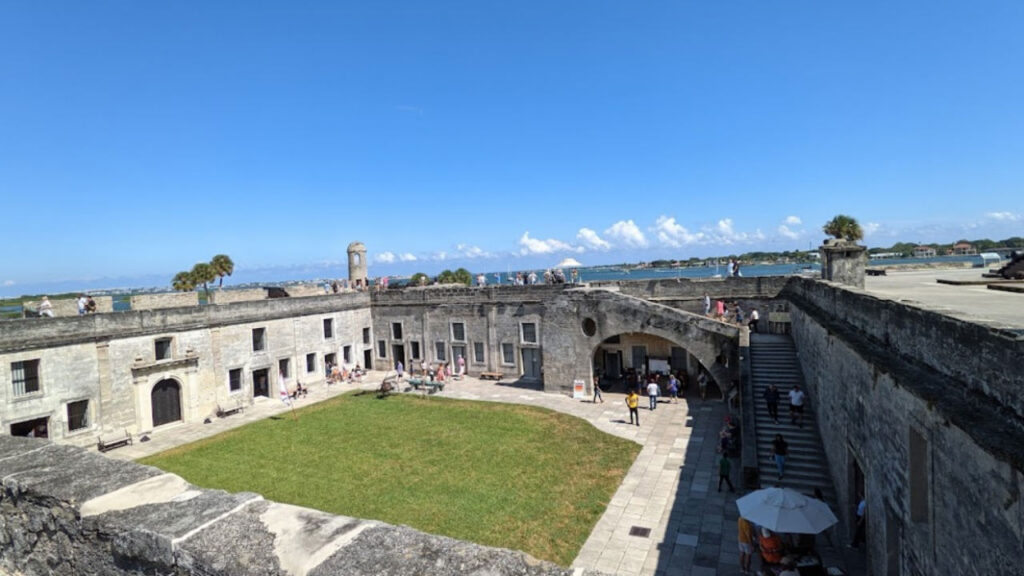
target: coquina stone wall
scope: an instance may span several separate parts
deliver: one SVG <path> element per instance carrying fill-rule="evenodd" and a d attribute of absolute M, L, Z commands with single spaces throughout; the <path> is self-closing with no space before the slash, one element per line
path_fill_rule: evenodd
<path fill-rule="evenodd" d="M 154 468 L 113 460 L 74 447 L 54 445 L 41 440 L 0 436 L 0 572 L 30 576 L 57 575 L 215 574 L 248 576 L 409 575 L 549 576 L 596 575 L 595 571 L 574 572 L 511 550 L 491 548 L 369 520 L 345 517 L 265 500 L 257 494 L 204 490 Z"/>
<path fill-rule="evenodd" d="M 136 311 L 173 308 L 199 305 L 199 296 L 197 291 L 190 291 L 188 292 L 176 292 L 152 294 L 139 294 L 130 296 L 130 304 L 131 310 Z"/>
<path fill-rule="evenodd" d="M 1020 411 L 1024 377 L 1017 368 L 1024 354 L 1024 340 L 1011 333 L 1003 333 L 828 283 L 794 280 L 782 294 L 791 302 L 793 334 L 833 476 L 848 538 L 852 532 L 856 502 L 855 469 L 862 471 L 867 504 L 869 561 L 874 574 L 1008 574 L 1016 572 L 1024 545 L 1024 421 Z"/>

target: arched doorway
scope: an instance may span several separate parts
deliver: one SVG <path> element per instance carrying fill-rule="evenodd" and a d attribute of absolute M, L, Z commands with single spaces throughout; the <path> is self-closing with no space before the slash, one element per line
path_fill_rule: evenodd
<path fill-rule="evenodd" d="M 644 375 L 657 374 L 665 382 L 669 373 L 678 374 L 682 387 L 681 394 L 685 393 L 688 382 L 690 390 L 697 391 L 696 380 L 701 371 L 710 373 L 712 367 L 706 366 L 688 350 L 675 341 L 658 335 L 636 332 L 626 332 L 607 337 L 597 345 L 592 354 L 593 374 L 600 378 L 599 385 L 605 390 L 626 390 L 644 381 Z M 709 376 L 710 385 L 720 392 L 721 388 L 716 384 L 714 379 Z"/>
<path fill-rule="evenodd" d="M 152 389 L 151 396 L 153 427 L 181 420 L 181 391 L 180 386 L 175 380 L 165 379 L 157 383 Z"/>

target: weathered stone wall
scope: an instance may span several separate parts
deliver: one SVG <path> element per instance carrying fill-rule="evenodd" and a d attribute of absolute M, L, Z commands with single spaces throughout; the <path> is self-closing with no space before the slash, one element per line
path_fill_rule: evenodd
<path fill-rule="evenodd" d="M 130 306 L 133 311 L 151 310 L 191 306 L 199 306 L 199 297 L 198 292 L 191 291 L 189 292 L 179 292 L 152 294 L 139 294 L 130 296 Z"/>
<path fill-rule="evenodd" d="M 0 427 L 9 434 L 11 424 L 39 418 L 49 418 L 49 437 L 80 446 L 95 444 L 97 436 L 126 428 L 134 433 L 152 430 L 152 388 L 165 379 L 180 385 L 182 418 L 186 422 L 199 421 L 214 414 L 218 406 L 254 400 L 253 370 L 266 369 L 269 377 L 267 395 L 276 397 L 280 380 L 280 360 L 288 359 L 289 373 L 284 382 L 290 388 L 298 380 L 308 385 L 324 381 L 325 355 L 334 353 L 340 362 L 345 345 L 358 362 L 362 355 L 362 329 L 371 326 L 368 295 L 352 293 L 299 299 L 279 299 L 228 305 L 139 311 L 65 318 L 14 320 L 0 325 Z M 12 385 L 12 362 L 39 360 L 40 392 L 15 397 Z M 88 399 L 88 426 L 78 430 L 68 430 L 67 403 Z M 252 334 L 254 329 L 266 330 L 266 350 L 254 351 Z M 169 339 L 171 355 L 164 359 L 156 359 L 156 341 Z M 230 391 L 228 374 L 233 368 L 241 371 L 240 389 Z M 325 336 L 324 323 L 331 319 L 331 337 Z M 307 369 L 307 358 L 313 354 L 313 370 Z"/>
<path fill-rule="evenodd" d="M 0 572 L 30 576 L 43 575 L 116 574 L 327 575 L 473 574 L 495 576 L 568 576 L 576 573 L 511 550 L 490 548 L 372 521 L 350 518 L 268 501 L 255 494 L 200 489 L 154 468 L 113 460 L 69 446 L 55 446 L 40 440 L 0 436 Z"/>
<path fill-rule="evenodd" d="M 267 290 L 262 288 L 255 288 L 253 289 L 243 289 L 221 290 L 211 291 L 209 300 L 209 304 L 222 305 L 240 302 L 257 301 L 267 299 Z"/>
<path fill-rule="evenodd" d="M 1024 393 L 1024 380 L 1019 374 L 999 375 L 992 373 L 999 360 L 1022 357 L 1023 341 L 953 319 L 829 284 L 800 281 L 789 285 L 783 294 L 792 301 L 793 334 L 835 483 L 845 526 L 852 529 L 857 498 L 853 470 L 858 466 L 863 471 L 868 507 L 868 544 L 872 573 L 883 574 L 891 567 L 902 568 L 902 574 L 1002 574 L 1017 564 L 1024 541 L 1024 419 L 1017 410 L 1019 395 Z M 912 474 L 911 457 L 924 463 Z M 990 378 L 992 386 L 983 386 L 982 378 Z M 911 437 L 919 438 L 913 450 Z"/>
<path fill-rule="evenodd" d="M 863 289 L 867 263 L 867 253 L 865 247 L 843 241 L 833 240 L 826 240 L 826 244 L 820 247 L 819 252 L 822 262 L 822 279 L 835 282 Z"/>

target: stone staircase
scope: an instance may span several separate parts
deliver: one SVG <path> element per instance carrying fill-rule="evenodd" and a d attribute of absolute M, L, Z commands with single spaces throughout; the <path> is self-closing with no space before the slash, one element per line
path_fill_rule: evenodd
<path fill-rule="evenodd" d="M 836 501 L 834 490 L 828 468 L 828 462 L 820 440 L 813 409 L 809 406 L 804 415 L 803 428 L 791 423 L 788 410 L 788 392 L 796 383 L 806 392 L 794 344 L 789 335 L 750 334 L 751 377 L 755 407 L 755 420 L 759 475 L 762 486 L 783 486 L 811 496 L 816 487 L 823 492 L 826 501 L 833 505 Z M 769 454 L 775 434 L 782 434 L 789 447 L 783 480 L 779 481 L 774 458 Z M 775 384 L 780 392 L 779 419 L 777 424 L 770 418 L 763 396 L 764 392 L 770 384 Z"/>

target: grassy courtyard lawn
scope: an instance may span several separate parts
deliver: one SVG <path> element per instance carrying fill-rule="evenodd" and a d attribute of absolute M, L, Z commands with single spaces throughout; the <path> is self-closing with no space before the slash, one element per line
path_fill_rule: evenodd
<path fill-rule="evenodd" d="M 377 399 L 374 395 L 351 393 L 298 410 L 299 420 L 283 414 L 142 460 L 205 487 L 257 492 L 272 500 L 309 507 L 343 515 L 408 525 L 420 530 L 489 545 L 523 550 L 534 556 L 567 566 L 574 558 L 639 451 L 639 444 L 602 433 L 581 419 L 534 407 L 405 395 Z"/>

